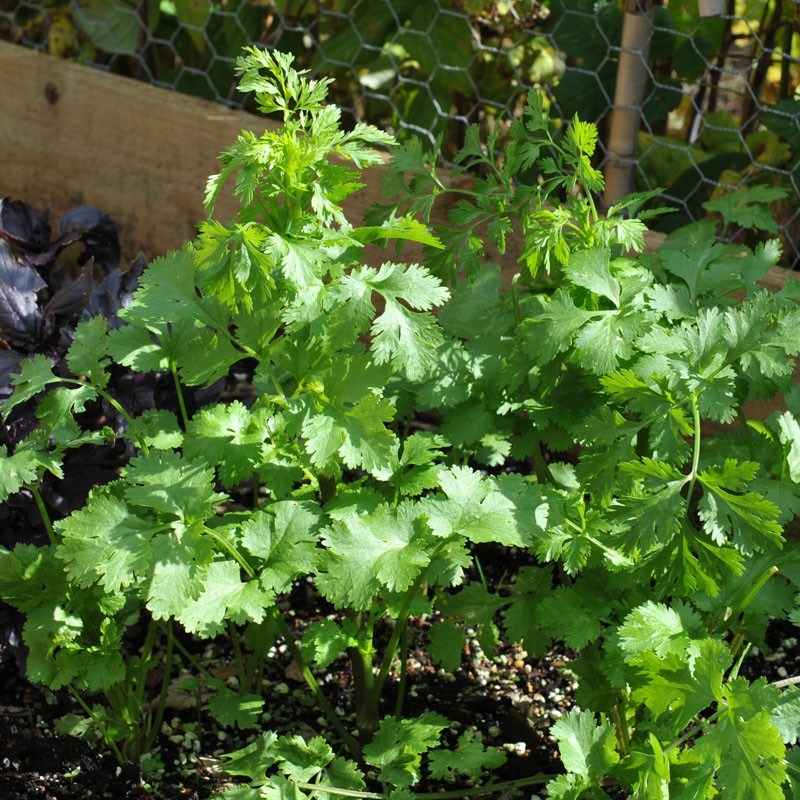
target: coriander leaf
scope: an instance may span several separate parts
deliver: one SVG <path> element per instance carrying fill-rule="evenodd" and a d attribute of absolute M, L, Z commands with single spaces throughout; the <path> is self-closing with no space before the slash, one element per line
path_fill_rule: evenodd
<path fill-rule="evenodd" d="M 242 581 L 240 576 L 241 566 L 234 560 L 222 560 L 212 562 L 199 578 L 199 585 L 196 597 L 187 600 L 176 617 L 189 633 L 197 633 L 207 638 L 218 634 L 224 629 L 227 619 L 239 625 L 249 621 L 258 623 L 264 619 L 267 609 L 273 604 L 274 594 L 263 590 L 256 580 Z"/>
<path fill-rule="evenodd" d="M 610 262 L 610 249 L 603 247 L 593 247 L 588 249 L 573 252 L 564 268 L 564 272 L 568 280 L 575 285 L 585 288 L 597 295 L 607 298 L 618 308 L 620 304 L 620 283 L 612 274 L 609 266 Z"/>
<path fill-rule="evenodd" d="M 288 500 L 272 503 L 253 513 L 241 529 L 241 542 L 243 547 L 262 562 L 259 566 L 259 583 L 264 590 L 279 593 L 287 591 L 299 576 L 312 573 L 316 562 L 317 546 L 322 519 L 322 514 L 318 505 L 310 501 L 301 502 Z"/>
<path fill-rule="evenodd" d="M 108 324 L 104 316 L 99 314 L 89 320 L 80 322 L 75 328 L 73 341 L 66 354 L 66 361 L 73 374 L 77 376 L 86 376 L 90 383 L 103 388 L 107 384 L 110 377 L 106 371 L 107 363 Z"/>
<path fill-rule="evenodd" d="M 466 634 L 463 626 L 450 619 L 436 620 L 431 626 L 428 632 L 428 651 L 432 659 L 448 672 L 454 672 L 461 664 L 461 658 L 466 638 Z"/>
<path fill-rule="evenodd" d="M 193 418 L 187 427 L 183 453 L 187 459 L 202 459 L 218 471 L 220 481 L 225 488 L 231 488 L 252 478 L 261 462 L 263 441 L 269 437 L 270 414 L 266 407 L 258 405 L 249 409 L 237 399 L 228 404 L 216 404 L 202 408 Z"/>
<path fill-rule="evenodd" d="M 691 639 L 686 624 L 696 629 L 700 626 L 700 618 L 687 607 L 681 607 L 680 611 L 660 603 L 648 601 L 630 612 L 618 630 L 619 644 L 628 662 L 636 663 L 637 656 L 644 652 L 651 652 L 660 658 L 673 654 L 684 655 Z"/>
<path fill-rule="evenodd" d="M 214 557 L 214 550 L 210 537 L 203 536 L 195 529 L 188 529 L 177 536 L 170 533 L 158 536 L 152 541 L 153 554 L 152 570 L 145 587 L 146 604 L 155 619 L 168 619 L 180 615 L 188 603 L 199 594 L 203 585 L 203 575 L 206 567 Z"/>
<path fill-rule="evenodd" d="M 3 402 L 2 407 L 3 416 L 7 419 L 9 413 L 13 408 L 35 396 L 45 389 L 49 385 L 62 380 L 53 373 L 52 364 L 50 358 L 42 354 L 36 354 L 32 359 L 23 359 L 20 363 L 20 372 L 12 376 L 11 383 L 15 387 L 12 395 Z"/>
<path fill-rule="evenodd" d="M 128 324 L 114 330 L 109 334 L 108 352 L 117 364 L 131 367 L 138 372 L 157 372 L 169 369 L 169 358 L 168 353 L 149 328 Z"/>
<path fill-rule="evenodd" d="M 469 778 L 479 778 L 484 771 L 495 769 L 503 765 L 507 759 L 504 751 L 497 747 L 485 747 L 482 742 L 478 740 L 475 732 L 467 731 L 459 736 L 456 748 L 452 750 L 434 750 L 428 755 L 429 770 L 432 777 L 449 781 L 455 781 L 458 775 L 463 775 Z"/>
<path fill-rule="evenodd" d="M 0 502 L 5 502 L 9 496 L 18 492 L 26 485 L 37 483 L 39 479 L 39 460 L 33 451 L 18 450 L 9 457 L 6 445 L 0 445 Z"/>
<path fill-rule="evenodd" d="M 409 503 L 403 503 L 396 509 L 384 504 L 368 515 L 349 514 L 337 520 L 323 533 L 322 541 L 326 549 L 321 555 L 316 583 L 323 595 L 338 607 L 347 606 L 356 610 L 368 610 L 383 588 L 397 593 L 408 589 L 430 561 L 429 545 L 430 538 L 418 518 L 418 513 Z"/>
<path fill-rule="evenodd" d="M 698 473 L 698 479 L 706 490 L 699 504 L 698 512 L 703 522 L 703 529 L 720 545 L 731 536 L 735 545 L 744 553 L 750 553 L 763 548 L 766 542 L 780 545 L 783 540 L 783 530 L 778 520 L 781 511 L 770 501 L 755 492 L 745 490 L 756 474 L 759 466 L 754 462 L 739 462 L 730 458 L 725 460 L 721 466 L 709 467 Z"/>
<path fill-rule="evenodd" d="M 371 742 L 363 748 L 363 756 L 366 763 L 380 769 L 380 780 L 398 787 L 414 785 L 420 777 L 421 754 L 438 745 L 441 731 L 449 725 L 445 718 L 434 712 L 427 711 L 418 717 L 411 719 L 383 719 Z"/>
<path fill-rule="evenodd" d="M 215 512 L 215 506 L 227 497 L 214 491 L 214 472 L 199 460 L 189 461 L 173 451 L 154 451 L 148 454 L 135 457 L 119 472 L 126 480 L 125 495 L 128 502 L 132 505 L 150 509 L 190 522 L 211 517 Z"/>
<path fill-rule="evenodd" d="M 756 228 L 774 233 L 778 232 L 778 225 L 768 204 L 773 201 L 783 199 L 787 195 L 786 189 L 757 184 L 742 188 L 740 186 L 736 191 L 723 193 L 703 204 L 704 210 L 717 212 L 723 217 L 723 227 L 726 228 L 733 223 L 744 229 Z"/>
<path fill-rule="evenodd" d="M 791 412 L 787 411 L 778 417 L 779 433 L 780 441 L 784 445 L 786 466 L 790 480 L 796 483 L 800 483 L 800 424 L 795 416 Z"/>
<path fill-rule="evenodd" d="M 312 653 L 315 664 L 322 669 L 327 668 L 342 653 L 349 648 L 358 646 L 357 629 L 352 621 L 346 619 L 340 624 L 331 619 L 321 619 L 310 624 L 303 633 L 302 644 L 304 649 Z"/>
<path fill-rule="evenodd" d="M 358 283 L 382 296 L 385 308 L 374 320 L 371 327 L 373 352 L 377 363 L 390 363 L 397 369 L 405 370 L 411 380 L 417 380 L 425 376 L 435 362 L 436 350 L 443 340 L 441 330 L 434 317 L 426 313 L 449 298 L 449 291 L 427 269 L 416 264 L 404 265 L 386 262 L 377 270 L 371 267 L 362 267 L 354 270 L 343 280 L 343 284 Z"/>
<path fill-rule="evenodd" d="M 242 694 L 229 688 L 220 682 L 221 685 L 215 686 L 215 691 L 207 703 L 208 710 L 215 719 L 225 726 L 235 726 L 241 729 L 255 728 L 265 703 L 264 697 L 252 694 Z"/>
<path fill-rule="evenodd" d="M 199 296 L 195 282 L 195 266 L 189 245 L 178 251 L 173 251 L 151 262 L 140 279 L 138 287 L 128 307 L 120 312 L 120 316 L 132 324 L 145 328 L 151 325 L 173 325 L 179 322 L 208 327 L 221 331 L 227 330 L 229 313 L 220 303 L 212 298 Z"/>
<path fill-rule="evenodd" d="M 569 773 L 573 773 L 588 781 L 595 781 L 605 776 L 613 765 L 619 761 L 619 755 L 614 751 L 615 738 L 613 725 L 609 723 L 598 724 L 594 714 L 588 711 L 572 710 L 558 720 L 550 729 L 550 734 L 557 739 L 562 762 Z"/>
<path fill-rule="evenodd" d="M 689 642 L 683 655 L 671 653 L 662 658 L 651 651 L 644 651 L 635 658 L 635 677 L 631 678 L 634 698 L 655 713 L 676 732 L 682 730 L 702 710 L 719 701 L 722 695 L 722 683 L 725 672 L 731 664 L 730 652 L 724 643 L 714 639 L 708 638 Z"/>
<path fill-rule="evenodd" d="M 795 685 L 791 685 L 784 690 L 775 706 L 769 711 L 772 722 L 779 732 L 785 744 L 794 746 L 800 738 L 800 689 Z"/>
<path fill-rule="evenodd" d="M 231 775 L 248 777 L 255 785 L 261 785 L 267 781 L 266 772 L 279 761 L 275 745 L 278 739 L 278 735 L 271 731 L 260 733 L 254 740 L 244 747 L 222 756 L 225 772 Z M 260 798 L 260 792 L 255 796 Z"/>
<path fill-rule="evenodd" d="M 178 449 L 183 441 L 184 435 L 177 418 L 175 414 L 163 409 L 146 409 L 136 420 L 136 433 L 147 446 L 159 450 Z"/>
<path fill-rule="evenodd" d="M 102 431 L 81 432 L 74 415 L 84 412 L 87 403 L 96 399 L 97 391 L 90 384 L 83 384 L 74 388 L 62 386 L 52 389 L 39 403 L 36 410 L 36 415 L 53 440 L 62 446 L 77 446 L 81 443 L 88 443 L 92 438 L 102 441 Z"/>
<path fill-rule="evenodd" d="M 152 559 L 151 542 L 160 527 L 147 518 L 137 515 L 120 499 L 108 494 L 100 494 L 90 498 L 87 505 L 54 524 L 63 538 L 56 554 L 64 562 L 67 575 L 79 586 L 89 586 L 98 581 L 111 594 L 142 581 L 148 573 Z"/>
<path fill-rule="evenodd" d="M 578 650 L 598 637 L 601 631 L 601 620 L 605 612 L 574 587 L 561 586 L 547 596 L 539 605 L 537 616 L 543 623 L 548 633 L 564 641 L 568 646 Z"/>
<path fill-rule="evenodd" d="M 350 399 L 345 396 L 321 407 L 319 411 L 308 415 L 302 424 L 302 433 L 306 439 L 305 446 L 314 464 L 323 471 L 332 467 L 340 457 L 349 468 L 361 467 L 381 479 L 390 479 L 397 457 L 398 442 L 396 436 L 385 425 L 394 418 L 394 408 L 391 402 L 370 391 L 360 396 L 354 392 Z"/>
<path fill-rule="evenodd" d="M 281 736 L 276 745 L 276 751 L 282 761 L 281 768 L 285 775 L 295 782 L 309 782 L 313 777 L 321 772 L 334 758 L 333 751 L 324 739 L 318 736 L 306 741 L 301 735 Z"/>
<path fill-rule="evenodd" d="M 467 467 L 452 467 L 439 474 L 439 483 L 446 496 L 439 494 L 425 498 L 422 503 L 429 525 L 436 536 L 447 537 L 454 534 L 464 536 L 475 542 L 499 542 L 506 545 L 526 547 L 532 543 L 532 536 L 544 529 L 549 511 L 549 505 L 537 487 L 525 486 L 524 480 L 518 476 L 504 476 L 502 480 L 494 481 Z"/>

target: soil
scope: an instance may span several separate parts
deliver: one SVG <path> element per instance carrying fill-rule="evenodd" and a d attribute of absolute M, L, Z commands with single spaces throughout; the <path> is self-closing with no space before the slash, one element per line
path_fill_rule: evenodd
<path fill-rule="evenodd" d="M 30 684 L 20 673 L 17 662 L 6 653 L 0 664 L 0 798 L 6 800 L 85 800 L 107 798 L 118 800 L 207 800 L 234 782 L 220 770 L 221 755 L 245 744 L 257 732 L 225 730 L 196 707 L 183 692 L 174 691 L 148 775 L 140 765 L 119 765 L 113 755 L 80 739 L 53 731 L 57 718 L 79 710 L 68 692 L 53 692 Z M 573 686 L 569 672 L 569 653 L 553 653 L 534 659 L 518 648 L 502 646 L 496 659 L 485 658 L 475 639 L 465 649 L 461 669 L 446 675 L 428 661 L 422 649 L 411 647 L 407 663 L 407 711 L 413 714 L 425 709 L 437 710 L 454 723 L 443 735 L 453 740 L 468 727 L 478 730 L 485 743 L 503 746 L 508 753 L 507 763 L 492 776 L 498 781 L 560 772 L 557 749 L 547 732 L 551 724 L 571 706 Z M 273 649 L 264 683 L 265 693 L 273 699 L 262 716 L 262 726 L 283 733 L 330 736 L 283 645 Z M 800 674 L 800 649 L 794 627 L 784 622 L 773 622 L 768 635 L 769 653 L 755 653 L 744 661 L 742 673 L 751 680 L 762 675 L 773 681 Z M 351 706 L 346 659 L 334 663 L 321 678 L 329 699 L 345 710 Z M 203 657 L 217 663 L 218 674 L 225 675 L 225 654 L 206 642 Z M 395 683 L 386 695 L 387 706 L 394 702 Z M 525 798 L 538 798 L 535 787 L 524 791 Z M 454 785 L 425 786 L 417 789 L 453 789 Z"/>

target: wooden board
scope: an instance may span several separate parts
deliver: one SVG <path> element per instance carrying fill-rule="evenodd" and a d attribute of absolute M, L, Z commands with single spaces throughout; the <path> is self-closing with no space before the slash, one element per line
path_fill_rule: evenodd
<path fill-rule="evenodd" d="M 207 176 L 218 171 L 216 159 L 220 149 L 232 143 L 243 127 L 263 131 L 267 123 L 259 117 L 56 58 L 0 41 L 0 195 L 21 199 L 39 208 L 50 206 L 55 223 L 59 215 L 72 206 L 83 203 L 95 206 L 109 214 L 119 226 L 124 259 L 129 260 L 141 250 L 150 258 L 177 247 L 194 233 L 196 223 L 203 218 L 203 196 Z"/>

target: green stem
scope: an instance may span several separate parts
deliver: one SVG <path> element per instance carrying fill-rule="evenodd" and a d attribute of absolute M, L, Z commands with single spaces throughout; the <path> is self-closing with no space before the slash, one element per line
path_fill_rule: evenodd
<path fill-rule="evenodd" d="M 146 443 L 137 430 L 137 426 L 133 418 L 115 398 L 102 388 L 93 383 L 89 385 L 118 412 L 126 422 L 131 432 L 137 440 L 139 447 L 145 455 L 148 453 L 149 449 Z M 64 382 L 77 386 L 85 386 L 86 384 L 79 380 L 75 379 L 65 379 Z"/>
<path fill-rule="evenodd" d="M 618 744 L 623 757 L 627 756 L 630 750 L 630 739 L 627 722 L 624 698 L 620 698 L 612 707 L 609 713 L 615 726 Z"/>
<path fill-rule="evenodd" d="M 149 669 L 149 663 L 151 659 L 156 637 L 157 627 L 157 623 L 151 618 L 148 627 L 145 640 L 141 648 L 139 660 L 137 667 L 130 683 L 133 690 L 132 694 L 137 705 L 137 709 L 141 709 L 144 704 L 144 695 L 146 683 L 146 676 Z"/>
<path fill-rule="evenodd" d="M 232 543 L 219 533 L 208 527 L 204 526 L 203 530 L 222 546 L 236 561 L 247 575 L 249 579 L 255 578 L 255 571 Z"/>
<path fill-rule="evenodd" d="M 185 430 L 189 424 L 189 418 L 186 407 L 183 392 L 178 374 L 177 365 L 174 361 L 170 361 L 170 369 L 173 379 L 182 421 Z"/>
<path fill-rule="evenodd" d="M 151 721 L 145 742 L 144 753 L 149 752 L 153 747 L 160 730 L 166 708 L 172 670 L 175 637 L 171 621 L 166 623 L 166 650 L 164 656 L 164 662 L 162 682 L 155 714 Z"/>
<path fill-rule="evenodd" d="M 286 644 L 293 658 L 322 711 L 333 725 L 345 745 L 356 760 L 361 761 L 361 752 L 359 743 L 346 729 L 325 695 L 307 664 L 301 650 L 297 645 L 285 620 L 277 608 L 273 608 L 273 617 Z"/>
<path fill-rule="evenodd" d="M 538 775 L 515 780 L 500 782 L 487 785 L 440 792 L 420 792 L 413 795 L 417 800 L 458 800 L 463 797 L 473 797 L 509 791 L 529 786 L 542 785 L 553 779 L 554 775 Z M 333 795 L 364 800 L 387 800 L 389 795 L 381 793 L 355 790 L 333 787 L 328 785 L 322 786 L 318 784 L 296 783 L 295 786 L 301 790 L 320 791 L 327 795 Z"/>
<path fill-rule="evenodd" d="M 179 639 L 173 637 L 175 647 L 181 654 L 195 669 L 199 673 L 208 681 L 213 681 L 214 679 L 213 675 L 200 663 L 192 653 L 187 650 L 185 646 L 181 643 Z"/>
<path fill-rule="evenodd" d="M 238 633 L 233 622 L 229 619 L 227 623 L 235 660 L 237 668 L 240 692 L 250 690 L 248 683 L 248 673 L 242 651 Z"/>
<path fill-rule="evenodd" d="M 356 711 L 356 723 L 361 737 L 374 732 L 378 726 L 378 696 L 374 691 L 374 675 L 373 671 L 374 651 L 373 643 L 374 629 L 374 619 L 372 614 L 358 612 L 354 620 L 359 631 L 359 645 L 348 650 L 352 665 Z"/>
<path fill-rule="evenodd" d="M 694 430 L 693 456 L 687 498 L 687 510 L 690 506 L 692 500 L 698 472 L 699 466 L 701 447 L 701 422 L 698 403 L 696 394 L 691 394 L 691 406 Z"/>
<path fill-rule="evenodd" d="M 57 544 L 57 541 L 51 520 L 40 492 L 37 486 L 33 485 L 29 487 L 33 496 L 51 545 Z"/>
<path fill-rule="evenodd" d="M 408 632 L 408 627 L 405 623 L 401 644 L 400 671 L 398 685 L 398 693 L 395 708 L 394 716 L 399 720 L 402 716 L 402 711 L 404 704 L 406 692 L 408 671 L 407 670 L 407 660 L 409 639 Z"/>
<path fill-rule="evenodd" d="M 108 737 L 105 727 L 89 706 L 85 702 L 73 686 L 68 685 L 68 689 L 78 704 L 101 732 L 106 743 L 112 751 L 120 764 L 124 764 L 125 760 L 115 741 Z"/>

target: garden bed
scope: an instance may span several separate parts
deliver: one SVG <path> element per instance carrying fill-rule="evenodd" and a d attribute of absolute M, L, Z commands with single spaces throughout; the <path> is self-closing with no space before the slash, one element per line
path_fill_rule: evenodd
<path fill-rule="evenodd" d="M 248 731 L 270 730 L 223 767 L 252 783 L 227 795 L 250 800 L 280 790 L 384 798 L 392 789 L 477 794 L 476 781 L 504 792 L 548 785 L 549 797 L 621 797 L 671 770 L 726 791 L 737 784 L 739 740 L 754 754 L 767 735 L 771 751 L 747 762 L 771 790 L 780 791 L 800 717 L 791 616 L 799 576 L 794 545 L 783 550 L 798 508 L 797 393 L 790 380 L 798 319 L 791 292 L 759 292 L 754 283 L 779 256 L 772 243 L 750 250 L 718 246 L 715 221 L 674 237 L 651 259 L 618 256 L 643 247 L 644 224 L 623 214 L 600 218 L 591 195 L 601 181 L 591 162 L 597 132 L 578 122 L 557 140 L 534 96 L 499 168 L 477 146 L 471 155 L 485 171 L 462 192 L 454 229 L 430 229 L 404 213 L 446 189 L 411 145 L 395 174 L 378 149 L 392 138 L 368 125 L 344 133 L 321 91 L 298 80 L 287 57 L 249 50 L 241 70 L 265 111 L 284 110 L 284 127 L 254 148 L 241 143 L 223 154 L 243 206 L 233 223 L 209 220 L 189 246 L 124 272 L 103 215 L 81 207 L 51 245 L 39 224 L 11 234 L 3 269 L 26 277 L 19 287 L 8 282 L 3 357 L 7 370 L 2 440 L 4 537 L 0 573 L 5 598 L 28 617 L 27 656 L 18 649 L 17 617 L 7 609 L 7 696 L 0 699 L 5 760 L 0 775 L 4 796 L 207 797 L 223 786 L 219 759 L 247 741 Z M 393 210 L 347 225 L 340 202 L 358 186 L 341 162 L 390 170 Z M 501 253 L 508 207 L 517 215 L 529 269 L 513 280 L 485 261 L 484 232 Z M 374 244 L 400 240 L 431 249 L 425 265 L 361 259 Z M 793 411 L 742 427 L 744 399 L 784 392 Z M 58 728 L 104 739 L 120 764 L 52 734 L 53 719 L 66 713 Z M 536 136 L 544 182 L 520 191 L 510 164 L 530 164 Z M 18 654 L 44 682 L 83 690 L 45 692 L 12 675 Z M 50 79 L 41 91 L 56 115 L 72 84 Z M 52 258 L 79 241 L 86 248 L 69 271 Z M 132 243 L 140 207 L 120 226 Z M 154 175 L 144 180 L 143 208 L 151 208 Z M 767 655 L 745 655 L 754 640 Z M 124 765 L 143 761 L 148 775 Z"/>

